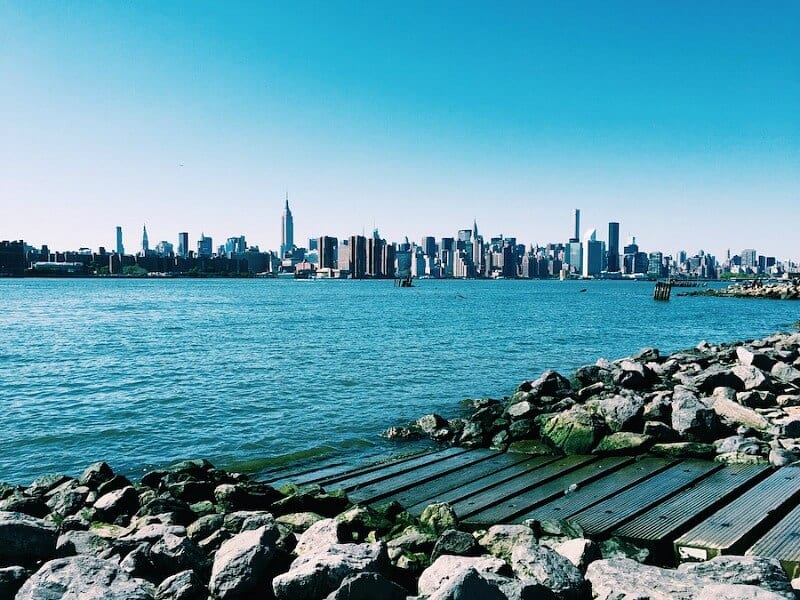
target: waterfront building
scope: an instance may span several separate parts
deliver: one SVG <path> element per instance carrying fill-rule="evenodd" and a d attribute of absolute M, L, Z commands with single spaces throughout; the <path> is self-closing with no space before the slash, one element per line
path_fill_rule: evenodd
<path fill-rule="evenodd" d="M 570 241 L 566 246 L 563 261 L 567 268 L 568 273 L 577 274 L 582 272 L 583 258 L 583 244 L 578 241 Z"/>
<path fill-rule="evenodd" d="M 648 268 L 647 272 L 650 277 L 657 278 L 664 276 L 664 269 L 663 265 L 664 261 L 664 257 L 662 252 L 651 252 L 648 257 Z"/>
<path fill-rule="evenodd" d="M 358 279 L 365 278 L 367 265 L 367 239 L 363 236 L 356 235 L 350 237 L 349 246 L 349 266 L 348 270 L 351 278 Z"/>
<path fill-rule="evenodd" d="M 189 249 L 188 232 L 180 232 L 178 235 L 178 256 L 182 258 L 187 258 L 189 254 Z"/>
<path fill-rule="evenodd" d="M 327 236 L 323 236 L 314 241 L 318 255 L 318 263 L 320 269 L 336 269 L 338 264 L 337 257 L 338 240 L 334 237 Z"/>
<path fill-rule="evenodd" d="M 741 262 L 741 266 L 750 269 L 754 272 L 756 272 L 758 265 L 757 253 L 755 249 L 745 249 L 740 252 Z"/>
<path fill-rule="evenodd" d="M 120 255 L 124 254 L 122 227 L 117 225 L 116 230 L 116 253 Z"/>
<path fill-rule="evenodd" d="M 242 254 L 246 252 L 247 246 L 245 236 L 239 236 L 237 237 L 232 237 L 228 238 L 224 247 L 224 254 L 230 258 L 230 254 Z"/>
<path fill-rule="evenodd" d="M 597 276 L 601 273 L 603 260 L 604 248 L 604 244 L 596 239 L 596 229 L 588 230 L 584 238 L 583 251 L 583 266 L 582 273 L 583 277 L 593 277 Z"/>
<path fill-rule="evenodd" d="M 619 222 L 609 222 L 608 227 L 608 241 L 607 264 L 607 271 L 612 272 L 620 272 L 619 241 Z"/>
<path fill-rule="evenodd" d="M 383 277 L 394 278 L 396 273 L 396 248 L 394 244 L 388 244 L 384 242 L 381 254 L 381 272 Z"/>
<path fill-rule="evenodd" d="M 203 232 L 200 238 L 197 243 L 197 254 L 198 258 L 204 258 L 211 257 L 213 253 L 213 245 L 212 238 L 205 236 Z"/>
<path fill-rule="evenodd" d="M 24 275 L 26 267 L 25 249 L 25 245 L 22 240 L 16 241 L 6 241 L 0 242 L 0 276 L 15 276 L 20 277 Z"/>
<path fill-rule="evenodd" d="M 430 256 L 435 256 L 437 253 L 437 246 L 435 238 L 432 236 L 427 236 L 422 238 L 422 247 L 425 255 Z"/>
<path fill-rule="evenodd" d="M 286 253 L 290 251 L 294 245 L 294 239 L 293 216 L 289 207 L 288 200 L 288 192 L 286 193 L 285 206 L 282 215 L 281 246 L 280 250 L 281 254 L 281 258 L 285 257 Z"/>

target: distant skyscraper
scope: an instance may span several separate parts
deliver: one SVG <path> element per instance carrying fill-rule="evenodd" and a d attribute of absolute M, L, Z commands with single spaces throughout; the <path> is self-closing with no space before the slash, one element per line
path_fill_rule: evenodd
<path fill-rule="evenodd" d="M 188 232 L 180 232 L 178 235 L 178 256 L 185 258 L 188 257 L 189 249 Z"/>
<path fill-rule="evenodd" d="M 748 267 L 755 270 L 758 266 L 757 255 L 757 251 L 754 249 L 745 249 L 740 252 L 741 259 L 741 263 L 743 267 Z"/>
<path fill-rule="evenodd" d="M 600 274 L 602 269 L 603 243 L 596 239 L 596 229 L 589 230 L 585 237 L 583 247 L 583 264 L 582 275 L 585 277 L 596 276 Z"/>
<path fill-rule="evenodd" d="M 293 236 L 293 217 L 288 204 L 288 193 L 287 191 L 284 210 L 282 214 L 281 258 L 283 258 L 287 252 L 291 250 L 294 245 Z"/>
<path fill-rule="evenodd" d="M 580 242 L 580 209 L 575 208 L 573 212 L 574 220 L 574 236 L 570 241 Z"/>
<path fill-rule="evenodd" d="M 124 254 L 124 250 L 122 232 L 122 227 L 117 225 L 116 230 L 116 252 L 119 256 Z"/>
<path fill-rule="evenodd" d="M 337 238 L 328 236 L 322 236 L 317 240 L 317 248 L 319 259 L 319 269 L 337 269 L 337 250 L 338 242 Z"/>
<path fill-rule="evenodd" d="M 211 237 L 207 237 L 202 233 L 197 245 L 198 250 L 197 253 L 198 257 L 211 257 L 213 252 L 213 243 Z"/>
<path fill-rule="evenodd" d="M 350 255 L 349 266 L 350 277 L 356 279 L 360 279 L 364 278 L 366 272 L 367 252 L 366 253 L 367 239 L 363 236 L 351 236 L 349 242 L 349 251 Z M 340 264 L 340 269 L 344 266 Z"/>
<path fill-rule="evenodd" d="M 422 239 L 422 246 L 424 254 L 428 256 L 436 256 L 436 239 L 432 236 L 427 236 Z"/>
<path fill-rule="evenodd" d="M 146 226 L 143 226 L 142 249 L 142 253 L 145 254 L 149 251 L 149 243 L 148 236 L 146 228 Z"/>
<path fill-rule="evenodd" d="M 607 270 L 610 272 L 620 272 L 619 249 L 619 222 L 609 222 L 608 237 Z"/>

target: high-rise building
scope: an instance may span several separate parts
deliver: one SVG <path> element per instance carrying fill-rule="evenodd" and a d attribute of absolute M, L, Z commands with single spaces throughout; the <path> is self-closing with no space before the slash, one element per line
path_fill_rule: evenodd
<path fill-rule="evenodd" d="M 422 246 L 424 254 L 428 256 L 435 256 L 437 251 L 437 247 L 435 237 L 431 236 L 427 236 L 422 239 Z"/>
<path fill-rule="evenodd" d="M 237 236 L 228 238 L 224 247 L 224 254 L 228 255 L 229 259 L 231 254 L 243 254 L 247 251 L 247 246 L 245 236 Z"/>
<path fill-rule="evenodd" d="M 146 226 L 143 226 L 142 247 L 142 255 L 146 255 L 149 250 L 149 243 L 148 236 L 146 228 Z"/>
<path fill-rule="evenodd" d="M 337 269 L 337 250 L 338 242 L 337 238 L 328 236 L 321 236 L 316 242 L 319 260 L 319 269 Z"/>
<path fill-rule="evenodd" d="M 754 270 L 754 271 L 758 268 L 757 251 L 754 249 L 743 249 L 740 254 L 742 267 L 746 267 Z"/>
<path fill-rule="evenodd" d="M 155 251 L 159 256 L 168 257 L 172 256 L 174 253 L 174 248 L 173 244 L 167 241 L 162 241 L 156 245 Z"/>
<path fill-rule="evenodd" d="M 570 241 L 573 242 L 580 242 L 580 209 L 575 208 L 573 212 L 574 224 L 574 234 Z"/>
<path fill-rule="evenodd" d="M 198 241 L 197 246 L 197 253 L 198 257 L 208 257 L 212 256 L 213 251 L 212 238 L 204 235 L 204 232 Z"/>
<path fill-rule="evenodd" d="M 183 258 L 187 258 L 189 253 L 189 249 L 188 232 L 180 232 L 178 235 L 178 256 Z"/>
<path fill-rule="evenodd" d="M 601 274 L 603 260 L 604 244 L 596 239 L 596 230 L 592 229 L 586 233 L 583 246 L 583 264 L 582 275 L 585 277 L 592 277 Z"/>
<path fill-rule="evenodd" d="M 363 236 L 351 236 L 349 244 L 350 250 L 350 258 L 349 265 L 350 277 L 356 279 L 363 279 L 366 273 L 367 253 L 366 249 L 367 243 L 367 239 Z"/>
<path fill-rule="evenodd" d="M 285 206 L 282 216 L 281 258 L 283 258 L 287 252 L 291 251 L 294 245 L 293 217 L 288 202 L 288 192 L 286 193 Z"/>
<path fill-rule="evenodd" d="M 116 252 L 119 256 L 124 254 L 122 227 L 117 225 L 116 230 Z"/>
<path fill-rule="evenodd" d="M 619 247 L 619 222 L 609 222 L 608 227 L 608 241 L 607 264 L 607 271 L 612 272 L 620 272 Z"/>

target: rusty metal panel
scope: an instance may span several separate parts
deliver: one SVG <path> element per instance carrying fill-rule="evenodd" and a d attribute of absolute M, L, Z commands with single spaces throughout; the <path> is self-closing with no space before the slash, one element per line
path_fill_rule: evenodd
<path fill-rule="evenodd" d="M 676 553 L 681 557 L 704 559 L 712 558 L 717 555 L 742 552 L 756 539 L 767 532 L 789 509 L 793 508 L 800 496 L 800 468 L 783 467 L 708 518 L 697 525 L 676 540 L 674 545 Z"/>
<path fill-rule="evenodd" d="M 721 464 L 697 460 L 686 460 L 663 471 L 645 480 L 572 516 L 571 519 L 578 523 L 588 535 L 603 536 L 617 526 L 686 488 L 714 471 L 722 468 Z"/>

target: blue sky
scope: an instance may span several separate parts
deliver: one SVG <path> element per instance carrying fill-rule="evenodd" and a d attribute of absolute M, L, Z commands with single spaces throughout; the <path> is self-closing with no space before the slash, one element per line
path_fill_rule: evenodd
<path fill-rule="evenodd" d="M 515 236 L 526 242 L 564 241 L 570 235 L 572 208 L 582 208 L 584 229 L 596 226 L 604 238 L 608 220 L 620 221 L 622 236 L 634 234 L 646 250 L 723 252 L 750 247 L 780 258 L 800 258 L 800 35 L 800 2 L 508 2 L 298 3 L 234 2 L 45 2 L 0 0 L 0 236 L 58 248 L 113 246 L 115 225 L 123 225 L 127 250 L 136 250 L 144 222 L 152 240 L 176 240 L 178 231 L 189 231 L 193 243 L 202 231 L 218 240 L 240 234 L 263 248 L 278 248 L 282 199 L 288 188 L 298 240 L 322 234 L 343 236 L 377 227 L 387 239 L 451 235 L 476 219 L 483 234 Z"/>

